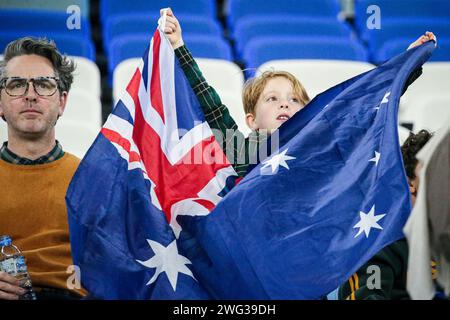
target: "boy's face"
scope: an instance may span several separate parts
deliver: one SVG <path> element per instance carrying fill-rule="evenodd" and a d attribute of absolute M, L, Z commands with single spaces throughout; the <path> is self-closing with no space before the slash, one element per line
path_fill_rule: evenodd
<path fill-rule="evenodd" d="M 305 106 L 300 101 L 299 96 L 293 92 L 293 84 L 286 77 L 275 77 L 268 81 L 259 98 L 256 104 L 254 114 L 248 113 L 246 116 L 246 120 L 247 124 L 252 130 L 265 129 L 271 133 L 279 127 L 297 112 Z"/>

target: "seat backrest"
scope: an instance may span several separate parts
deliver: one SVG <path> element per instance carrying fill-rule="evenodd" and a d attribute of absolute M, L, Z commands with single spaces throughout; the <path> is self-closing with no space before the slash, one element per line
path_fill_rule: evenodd
<path fill-rule="evenodd" d="M 235 92 L 221 91 L 220 95 L 222 103 L 227 106 L 228 109 L 231 116 L 237 125 L 239 130 L 243 133 L 246 138 L 251 131 L 251 129 L 246 125 L 245 118 L 245 113 L 243 107 L 241 96 L 236 94 Z"/>
<path fill-rule="evenodd" d="M 243 74 L 239 67 L 230 61 L 214 59 L 197 58 L 196 60 L 204 77 L 207 81 L 218 93 L 221 98 L 223 93 L 229 93 L 240 99 L 244 80 Z M 132 58 L 121 62 L 115 69 L 113 75 L 113 95 L 115 104 L 120 98 L 139 64 L 141 59 L 137 58 Z"/>
<path fill-rule="evenodd" d="M 308 1 L 286 0 L 269 1 L 263 0 L 256 0 L 252 1 L 244 0 L 228 0 L 228 18 L 227 22 L 230 29 L 233 29 L 235 24 L 242 18 L 251 15 L 258 15 L 277 14 L 282 15 L 287 14 L 308 17 L 319 17 L 336 18 L 340 10 L 340 6 L 338 0 L 320 0 Z"/>
<path fill-rule="evenodd" d="M 179 0 L 151 1 L 147 0 L 135 0 L 131 1 L 115 0 L 101 0 L 100 5 L 100 18 L 104 23 L 108 17 L 120 14 L 124 12 L 134 13 L 151 12 L 159 12 L 162 7 L 170 7 L 176 16 L 180 14 L 191 14 L 193 13 L 214 18 L 216 14 L 216 2 L 213 0 L 197 0 L 193 1 Z"/>
<path fill-rule="evenodd" d="M 41 10 L 45 11 L 50 10 L 48 11 L 66 12 L 70 6 L 76 6 L 79 10 L 82 16 L 89 18 L 90 10 L 90 0 L 60 0 L 56 1 L 52 0 L 40 0 L 42 1 L 24 0 L 19 1 L 17 0 L 2 0 L 0 3 L 0 9 L 31 9 L 36 11 Z"/>
<path fill-rule="evenodd" d="M 293 15 L 284 15 L 280 16 L 276 15 L 247 16 L 239 20 L 234 28 L 233 37 L 236 42 L 237 52 L 241 53 L 243 49 L 250 40 L 263 36 L 303 36 L 306 29 L 308 36 L 316 36 L 339 37 L 350 38 L 352 32 L 350 27 L 336 19 L 322 18 L 315 18 L 297 17 Z"/>
<path fill-rule="evenodd" d="M 208 83 L 215 89 L 220 93 L 225 91 L 233 93 L 237 96 L 240 97 L 243 88 L 244 80 L 244 76 L 242 71 L 239 66 L 234 63 L 230 61 L 217 59 L 197 58 L 196 60 L 203 75 Z"/>
<path fill-rule="evenodd" d="M 71 35 L 66 33 L 50 33 L 38 31 L 29 32 L 25 31 L 4 31 L 0 30 L 0 51 L 3 51 L 10 42 L 22 37 L 30 36 L 35 37 L 46 38 L 55 42 L 58 49 L 61 53 L 68 55 L 85 57 L 95 62 L 95 48 L 93 42 L 89 38 Z"/>
<path fill-rule="evenodd" d="M 74 36 L 91 37 L 91 28 L 90 23 L 87 17 L 82 14 L 79 18 L 80 26 L 72 25 L 72 21 L 70 18 L 70 14 L 66 13 L 66 10 L 62 11 L 46 10 L 22 9 L 0 9 L 0 31 L 12 31 L 20 33 L 33 32 L 40 31 L 44 33 L 65 33 Z"/>
<path fill-rule="evenodd" d="M 75 60 L 76 68 L 74 74 L 74 78 L 71 89 L 83 90 L 90 93 L 95 96 L 99 98 L 101 97 L 101 76 L 100 71 L 97 64 L 86 58 L 82 57 L 74 56 L 70 56 Z"/>
<path fill-rule="evenodd" d="M 121 62 L 130 58 L 142 57 L 146 48 L 150 42 L 151 34 L 137 34 L 139 35 L 127 36 L 122 36 L 114 38 L 111 42 L 109 52 L 109 71 L 112 76 L 115 67 Z M 208 58 L 232 60 L 232 54 L 230 45 L 221 37 L 211 36 L 191 36 L 193 35 L 184 37 L 184 41 L 192 53 L 194 57 Z"/>
<path fill-rule="evenodd" d="M 69 93 L 67 102 L 63 116 L 57 121 L 62 124 L 69 123 L 83 123 L 90 126 L 94 128 L 100 128 L 102 124 L 102 106 L 99 97 L 83 90 L 78 89 L 72 89 Z"/>
<path fill-rule="evenodd" d="M 437 19 L 450 19 L 450 1 L 446 0 L 394 0 L 379 0 L 375 1 L 371 0 L 355 0 L 355 27 L 359 32 L 363 32 L 367 27 L 367 20 L 375 13 L 370 6 L 375 5 L 379 8 L 379 12 L 381 17 L 381 31 L 383 28 L 383 21 L 394 18 L 410 19 L 412 22 L 416 19 L 428 18 Z"/>
<path fill-rule="evenodd" d="M 397 38 L 410 38 L 412 42 L 427 31 L 433 31 L 438 38 L 438 40 L 442 37 L 450 37 L 450 19 L 446 20 L 427 18 L 408 19 L 406 18 L 396 18 L 394 19 L 383 19 L 381 29 L 372 29 L 364 28 L 362 34 L 360 35 L 363 40 L 367 41 L 370 50 L 375 51 L 381 47 L 385 42 Z"/>
<path fill-rule="evenodd" d="M 4 141 L 7 141 L 7 125 L 5 121 L 1 118 L 0 119 L 0 144 L 3 144 Z"/>
<path fill-rule="evenodd" d="M 253 39 L 244 49 L 244 58 L 247 63 L 247 68 L 256 68 L 266 61 L 284 59 L 315 59 L 338 60 L 344 60 L 367 61 L 367 51 L 359 42 L 349 39 L 345 39 L 337 37 L 289 37 L 261 37 Z"/>
<path fill-rule="evenodd" d="M 422 67 L 422 75 L 411 84 L 401 98 L 400 102 L 399 117 L 399 121 L 402 123 L 412 123 L 413 121 L 410 111 L 412 110 L 409 106 L 417 101 L 421 100 L 424 95 L 430 96 L 433 95 L 439 95 L 448 91 L 450 80 L 450 62 L 426 62 Z"/>
<path fill-rule="evenodd" d="M 106 49 L 108 47 L 108 43 L 115 37 L 127 34 L 146 33 L 152 33 L 156 28 L 159 17 L 159 12 L 153 13 L 126 13 L 114 16 L 110 18 L 105 22 L 103 32 L 103 41 Z M 222 29 L 217 20 L 207 16 L 201 15 L 185 14 L 183 15 L 176 15 L 182 25 L 183 35 L 184 36 L 191 34 L 202 35 L 207 35 L 222 36 Z"/>
<path fill-rule="evenodd" d="M 424 129 L 431 131 L 435 131 L 447 124 L 450 123 L 450 93 L 443 93 L 439 94 L 425 94 L 415 100 L 408 100 L 407 110 L 408 116 L 413 125 L 414 132 Z"/>
<path fill-rule="evenodd" d="M 374 68 L 372 64 L 366 62 L 333 60 L 273 60 L 265 63 L 258 68 L 256 72 L 256 76 L 267 70 L 287 71 L 293 74 L 301 82 L 309 96 L 311 100 L 318 94 L 344 81 Z"/>
<path fill-rule="evenodd" d="M 399 143 L 401 147 L 407 138 L 408 138 L 411 131 L 408 129 L 400 125 L 398 127 L 398 131 Z"/>
<path fill-rule="evenodd" d="M 95 128 L 86 124 L 80 123 L 67 122 L 65 123 L 58 123 L 55 128 L 56 130 L 56 138 L 61 144 L 64 150 L 71 153 L 82 159 L 94 141 L 100 131 L 100 128 Z"/>
<path fill-rule="evenodd" d="M 416 38 L 414 37 L 410 37 L 406 38 L 395 38 L 387 41 L 375 52 L 373 56 L 373 62 L 378 64 L 383 62 L 405 51 L 408 47 Z M 429 59 L 429 61 L 437 62 L 438 61 L 450 61 L 450 37 L 439 37 L 437 41 L 437 47 Z"/>
<path fill-rule="evenodd" d="M 123 61 L 119 63 L 116 67 L 113 72 L 113 95 L 114 105 L 120 99 L 124 92 L 134 73 L 139 66 L 141 59 L 139 58 L 131 58 Z"/>

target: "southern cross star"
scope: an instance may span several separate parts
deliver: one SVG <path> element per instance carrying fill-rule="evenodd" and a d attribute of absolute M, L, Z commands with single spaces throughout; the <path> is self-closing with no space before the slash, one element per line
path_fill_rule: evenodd
<path fill-rule="evenodd" d="M 153 276 L 147 284 L 148 285 L 156 281 L 156 280 L 161 273 L 165 272 L 170 283 L 175 292 L 178 278 L 178 273 L 182 273 L 192 277 L 194 280 L 195 278 L 189 268 L 186 267 L 186 264 L 191 264 L 191 261 L 178 253 L 177 245 L 175 240 L 166 247 L 155 241 L 147 240 L 148 243 L 155 254 L 153 257 L 146 261 L 135 260 L 148 268 L 157 268 Z"/>
<path fill-rule="evenodd" d="M 261 170 L 267 167 L 271 166 L 272 173 L 274 173 L 278 170 L 279 166 L 285 167 L 285 168 L 289 170 L 289 167 L 286 161 L 287 161 L 291 160 L 296 158 L 295 157 L 287 156 L 286 153 L 288 151 L 288 147 L 287 149 L 282 152 L 282 153 L 274 155 L 273 157 L 268 160 L 263 161 L 264 166 L 260 168 L 262 169 Z"/>
<path fill-rule="evenodd" d="M 388 97 L 390 96 L 391 92 L 387 92 L 383 98 L 379 106 L 380 107 L 376 107 L 375 110 L 379 110 L 382 104 L 388 103 L 389 102 Z"/>
<path fill-rule="evenodd" d="M 380 159 L 380 153 L 376 151 L 375 150 L 375 154 L 374 158 L 370 159 L 369 162 L 375 162 L 375 166 L 377 166 Z"/>
<path fill-rule="evenodd" d="M 382 230 L 383 229 L 377 222 L 385 216 L 387 214 L 383 214 L 375 215 L 375 206 L 374 204 L 368 213 L 361 212 L 360 210 L 360 221 L 352 228 L 359 228 L 359 232 L 355 235 L 355 239 L 357 237 L 364 231 L 367 239 L 372 228 L 378 229 Z"/>

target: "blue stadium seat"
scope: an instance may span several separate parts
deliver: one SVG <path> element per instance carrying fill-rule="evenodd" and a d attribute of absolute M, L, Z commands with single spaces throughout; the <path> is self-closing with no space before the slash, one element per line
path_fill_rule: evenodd
<path fill-rule="evenodd" d="M 152 34 L 155 30 L 157 26 L 157 22 L 160 16 L 159 12 L 154 12 L 152 13 L 142 13 L 117 15 L 107 20 L 104 27 L 103 40 L 105 50 L 107 50 L 109 44 L 114 37 L 130 34 L 137 34 L 145 33 Z M 205 16 L 193 15 L 176 15 L 182 24 L 183 36 L 187 36 L 191 34 L 203 35 L 222 36 L 222 30 L 217 20 Z"/>
<path fill-rule="evenodd" d="M 308 1 L 286 0 L 266 1 L 268 0 L 255 0 L 251 1 L 247 0 L 228 0 L 228 17 L 227 24 L 230 29 L 233 29 L 235 24 L 241 19 L 250 15 L 283 15 L 283 14 L 307 17 L 318 17 L 336 19 L 340 9 L 339 0 L 312 0 Z"/>
<path fill-rule="evenodd" d="M 416 39 L 414 38 L 395 38 L 384 43 L 380 48 L 374 55 L 374 62 L 378 64 L 382 63 L 387 60 L 405 51 L 408 46 Z M 439 37 L 437 43 L 437 47 L 428 61 L 446 61 L 450 62 L 450 37 Z"/>
<path fill-rule="evenodd" d="M 247 63 L 247 68 L 256 68 L 266 61 L 278 59 L 316 59 L 339 60 L 346 60 L 367 61 L 368 56 L 365 48 L 358 42 L 354 40 L 346 39 L 339 37 L 292 37 L 287 36 L 283 37 L 262 37 L 256 38 L 250 41 L 244 50 L 244 58 Z"/>
<path fill-rule="evenodd" d="M 55 42 L 57 47 L 60 52 L 69 55 L 85 57 L 95 62 L 95 48 L 92 42 L 88 39 L 64 33 L 27 32 L 19 31 L 21 32 L 10 32 L 0 31 L 0 50 L 3 51 L 8 43 L 18 38 L 27 36 L 36 37 L 44 37 Z"/>
<path fill-rule="evenodd" d="M 59 1 L 51 0 L 40 0 L 36 1 L 24 0 L 2 0 L 0 3 L 0 9 L 26 9 L 40 11 L 38 10 L 55 11 L 62 13 L 65 13 L 67 9 L 71 6 L 77 6 L 84 17 L 89 18 L 90 10 L 90 0 L 57 0 Z"/>
<path fill-rule="evenodd" d="M 363 33 L 367 27 L 366 22 L 371 13 L 367 14 L 367 8 L 372 5 L 376 5 L 380 8 L 381 18 L 381 28 L 383 28 L 384 21 L 397 18 L 408 19 L 413 22 L 417 19 L 425 18 L 438 19 L 445 19 L 450 20 L 450 0 L 366 0 L 355 0 L 355 26 L 358 32 Z"/>
<path fill-rule="evenodd" d="M 450 20 L 434 19 L 416 19 L 412 20 L 408 19 L 395 19 L 383 20 L 381 29 L 379 30 L 375 29 L 371 30 L 366 29 L 365 33 L 360 37 L 366 40 L 371 57 L 375 54 L 385 42 L 398 38 L 410 38 L 412 42 L 427 31 L 433 31 L 439 40 L 440 37 L 450 37 Z"/>
<path fill-rule="evenodd" d="M 111 41 L 109 49 L 109 74 L 111 79 L 115 67 L 122 61 L 130 58 L 141 57 L 143 56 L 144 52 L 150 41 L 152 34 L 139 34 L 141 35 L 124 36 L 116 37 Z M 184 41 L 192 53 L 194 57 L 232 60 L 232 55 L 230 46 L 222 37 L 210 36 L 184 36 Z"/>
<path fill-rule="evenodd" d="M 283 15 L 262 15 L 260 16 L 249 16 L 241 19 L 236 23 L 233 34 L 233 37 L 236 43 L 237 54 L 238 58 L 242 58 L 242 52 L 248 42 L 255 37 L 266 36 L 304 36 L 306 31 L 307 36 L 325 36 L 350 38 L 352 34 L 350 27 L 336 19 L 322 18 L 312 18 Z"/>
<path fill-rule="evenodd" d="M 160 9 L 166 7 L 171 7 L 177 17 L 179 14 L 196 14 L 206 16 L 212 18 L 216 16 L 216 4 L 215 0 L 197 0 L 193 1 L 185 0 L 166 0 L 162 1 L 142 0 L 125 1 L 121 0 L 101 0 L 100 7 L 100 17 L 103 24 L 110 17 L 126 13 L 159 12 Z"/>
<path fill-rule="evenodd" d="M 82 15 L 80 18 L 80 29 L 69 29 L 67 25 L 67 20 L 71 16 L 64 11 L 33 10 L 25 9 L 0 9 L 0 31 L 34 32 L 65 33 L 75 36 L 90 38 L 91 34 L 91 27 L 88 19 Z"/>

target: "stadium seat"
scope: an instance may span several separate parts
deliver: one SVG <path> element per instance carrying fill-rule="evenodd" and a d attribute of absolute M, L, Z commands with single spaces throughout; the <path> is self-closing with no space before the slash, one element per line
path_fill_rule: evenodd
<path fill-rule="evenodd" d="M 267 61 L 279 59 L 315 59 L 338 60 L 346 60 L 367 61 L 367 54 L 366 50 L 359 42 L 348 39 L 343 39 L 339 37 L 287 37 L 262 37 L 256 38 L 250 41 L 244 50 L 244 59 L 247 63 L 247 68 L 257 68 L 263 63 Z"/>
<path fill-rule="evenodd" d="M 234 92 L 226 91 L 222 91 L 220 94 L 221 100 L 224 105 L 226 105 L 232 118 L 233 118 L 237 125 L 239 130 L 243 133 L 246 138 L 251 131 L 251 129 L 247 125 L 245 121 L 245 114 L 241 97 L 241 95 L 238 95 Z"/>
<path fill-rule="evenodd" d="M 381 30 L 364 28 L 362 34 L 360 35 L 362 40 L 367 44 L 371 58 L 372 59 L 377 51 L 387 42 L 394 41 L 399 38 L 406 38 L 410 39 L 410 43 L 414 41 L 426 31 L 433 31 L 437 37 L 438 41 L 442 38 L 450 38 L 450 20 L 429 19 L 415 19 L 413 20 L 400 18 L 402 19 L 395 19 L 383 20 Z M 404 49 L 409 45 L 408 43 Z"/>
<path fill-rule="evenodd" d="M 0 145 L 2 145 L 4 141 L 7 141 L 7 125 L 5 121 L 1 118 L 0 119 Z"/>
<path fill-rule="evenodd" d="M 381 24 L 381 29 L 382 31 L 384 21 L 397 18 L 408 19 L 414 23 L 416 19 L 420 20 L 425 18 L 438 19 L 450 19 L 450 1 L 446 0 L 394 0 L 396 1 L 388 0 L 355 0 L 355 26 L 358 32 L 363 33 L 367 27 L 367 20 L 373 13 L 367 13 L 368 6 L 376 5 L 380 8 Z"/>
<path fill-rule="evenodd" d="M 159 12 L 154 14 L 138 13 L 126 13 L 112 17 L 105 22 L 103 33 L 103 42 L 106 49 L 113 38 L 128 34 L 140 34 L 144 33 L 151 34 L 156 30 L 157 24 L 159 17 Z M 182 24 L 183 36 L 186 36 L 191 34 L 198 35 L 203 35 L 222 36 L 222 30 L 217 20 L 205 16 L 193 15 L 186 15 L 178 16 L 177 17 Z"/>
<path fill-rule="evenodd" d="M 426 18 L 414 19 L 414 20 L 403 18 L 397 19 L 386 19 L 382 21 L 382 29 L 372 29 L 364 28 L 364 32 L 360 35 L 363 40 L 366 41 L 371 49 L 377 48 L 385 42 L 394 38 L 411 37 L 409 38 L 416 39 L 427 31 L 432 31 L 438 38 L 445 37 L 450 37 L 450 20 L 445 20 Z"/>
<path fill-rule="evenodd" d="M 258 75 L 267 70 L 281 70 L 290 72 L 298 78 L 305 88 L 311 100 L 318 94 L 344 81 L 374 68 L 372 64 L 366 62 L 334 60 L 273 60 L 265 63 L 257 69 L 256 74 Z"/>
<path fill-rule="evenodd" d="M 408 101 L 407 109 L 405 112 L 404 117 L 408 118 L 412 123 L 414 132 L 424 129 L 431 131 L 435 131 L 437 130 L 446 124 L 450 123 L 450 93 L 446 92 L 439 94 L 424 94 L 419 98 Z"/>
<path fill-rule="evenodd" d="M 142 57 L 146 48 L 148 45 L 151 38 L 151 34 L 142 34 L 140 35 L 115 37 L 110 44 L 109 55 L 109 74 L 112 76 L 114 69 L 120 62 L 130 58 Z M 194 57 L 232 60 L 232 55 L 230 46 L 222 37 L 208 36 L 184 36 L 184 41 L 192 53 Z"/>
<path fill-rule="evenodd" d="M 119 63 L 115 68 L 113 72 L 112 86 L 113 92 L 113 96 L 114 106 L 123 94 L 134 73 L 139 66 L 141 62 L 141 58 L 129 58 Z"/>
<path fill-rule="evenodd" d="M 93 129 L 97 129 L 101 127 L 102 123 L 102 106 L 99 97 L 88 93 L 82 90 L 73 89 L 69 93 L 68 99 L 64 113 L 62 117 L 57 122 L 63 124 L 70 123 L 74 123 L 83 124 L 92 127 Z"/>
<path fill-rule="evenodd" d="M 44 37 L 55 42 L 57 47 L 60 52 L 68 55 L 85 57 L 93 61 L 95 60 L 95 48 L 91 40 L 84 37 L 75 36 L 65 33 L 49 33 L 36 31 L 32 32 L 20 31 L 21 32 L 7 31 L 0 31 L 0 51 L 3 51 L 7 45 L 11 42 L 21 37 L 31 36 L 32 37 Z"/>
<path fill-rule="evenodd" d="M 209 84 L 220 94 L 223 92 L 229 92 L 233 93 L 237 96 L 240 97 L 243 88 L 244 80 L 244 76 L 242 70 L 234 63 L 230 61 L 224 60 L 215 59 L 197 58 L 196 60 L 202 73 Z"/>
<path fill-rule="evenodd" d="M 228 13 L 227 24 L 230 29 L 233 30 L 235 24 L 241 19 L 247 16 L 266 15 L 286 15 L 284 14 L 307 17 L 318 17 L 336 19 L 340 10 L 339 1 L 337 0 L 321 0 L 307 1 L 285 0 L 270 1 L 264 0 L 256 0 L 252 1 L 244 0 L 228 0 Z"/>
<path fill-rule="evenodd" d="M 223 93 L 230 93 L 240 99 L 244 80 L 243 74 L 239 67 L 230 61 L 214 59 L 209 59 L 197 58 L 196 60 L 204 77 L 208 82 L 218 93 L 221 98 Z M 121 62 L 115 69 L 113 75 L 113 96 L 115 103 L 120 98 L 140 62 L 140 58 L 132 58 Z"/>
<path fill-rule="evenodd" d="M 303 36 L 306 29 L 309 37 L 320 36 L 350 38 L 352 34 L 350 27 L 336 19 L 322 18 L 315 18 L 299 17 L 291 15 L 261 15 L 259 16 L 248 16 L 239 20 L 236 24 L 234 30 L 233 37 L 236 42 L 238 57 L 241 58 L 242 51 L 248 42 L 253 39 L 262 35 L 267 36 Z"/>
<path fill-rule="evenodd" d="M 373 59 L 374 63 L 378 64 L 383 62 L 405 51 L 408 47 L 416 38 L 395 38 L 391 40 L 387 41 L 381 46 L 379 50 L 374 53 Z M 438 38 L 437 47 L 428 61 L 450 61 L 450 37 L 447 38 L 441 37 Z"/>
<path fill-rule="evenodd" d="M 404 96 L 404 97 L 408 96 L 412 93 L 416 93 L 418 97 L 419 96 L 424 94 L 424 92 L 439 93 L 443 93 L 449 91 L 450 77 L 450 62 L 427 62 L 422 66 L 423 70 L 422 75 L 412 84 L 410 86 Z"/>
<path fill-rule="evenodd" d="M 398 130 L 399 142 L 400 146 L 403 145 L 403 144 L 407 138 L 408 138 L 411 131 L 408 129 L 400 125 L 398 126 Z"/>
<path fill-rule="evenodd" d="M 112 16 L 119 15 L 125 12 L 130 13 L 134 13 L 155 12 L 159 15 L 160 9 L 164 7 L 170 7 L 177 16 L 181 14 L 196 14 L 209 17 L 215 17 L 216 13 L 216 2 L 213 0 L 197 0 L 193 1 L 179 0 L 151 1 L 147 0 L 136 0 L 132 1 L 114 0 L 101 0 L 100 5 L 100 18 L 103 23 Z"/>
<path fill-rule="evenodd" d="M 90 38 L 91 32 L 90 22 L 85 16 L 81 15 L 80 18 L 80 28 L 69 29 L 67 24 L 70 15 L 63 11 L 31 10 L 33 9 L 0 9 L 0 31 L 5 32 L 5 31 L 14 32 L 21 34 L 29 32 L 40 32 L 44 34 L 61 33 L 65 33 L 71 36 L 76 36 Z"/>
<path fill-rule="evenodd" d="M 405 92 L 400 101 L 399 118 L 400 123 L 409 124 L 413 124 L 415 121 L 415 117 L 411 113 L 411 109 L 415 108 L 410 105 L 416 105 L 418 101 L 422 101 L 424 96 L 428 97 L 431 96 L 439 96 L 448 92 L 450 80 L 450 62 L 426 62 L 423 66 L 423 71 L 421 76 L 413 83 L 409 86 L 407 91 Z"/>
<path fill-rule="evenodd" d="M 101 98 L 101 76 L 100 71 L 97 65 L 93 62 L 83 57 L 71 56 L 75 60 L 76 68 L 74 73 L 74 77 L 72 85 L 72 90 L 83 90 L 87 92 L 96 97 Z"/>
<path fill-rule="evenodd" d="M 22 1 L 14 0 L 2 0 L 0 3 L 0 9 L 31 9 L 36 11 L 41 10 L 51 11 L 66 12 L 69 7 L 74 5 L 78 7 L 80 12 L 82 16 L 89 18 L 90 8 L 90 0 L 60 0 L 56 1 L 52 0 L 41 0 L 37 1 L 29 0 L 20 0 Z"/>
<path fill-rule="evenodd" d="M 100 131 L 99 129 L 95 129 L 91 126 L 81 123 L 67 123 L 67 122 L 63 124 L 59 122 L 56 126 L 56 138 L 61 144 L 64 150 L 73 154 L 82 159 L 94 141 Z"/>

